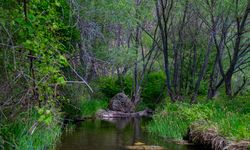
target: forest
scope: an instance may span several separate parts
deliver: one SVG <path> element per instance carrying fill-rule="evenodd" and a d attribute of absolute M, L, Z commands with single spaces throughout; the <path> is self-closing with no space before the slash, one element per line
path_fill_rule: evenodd
<path fill-rule="evenodd" d="M 103 150 L 124 148 L 129 149 L 178 149 L 183 150 L 190 149 L 241 150 L 250 149 L 250 0 L 0 0 L 0 149 L 35 150 L 99 149 Z M 108 147 L 108 136 L 114 136 L 112 124 L 106 127 L 106 122 L 100 122 L 105 118 L 114 123 L 117 118 L 124 121 L 130 119 L 133 124 L 138 124 L 138 117 L 143 136 L 137 137 L 137 126 L 127 125 L 118 140 Z M 82 139 L 88 140 L 88 146 L 83 144 L 75 148 L 71 143 L 81 143 Z M 127 138 L 131 128 L 135 128 L 134 138 Z M 97 147 L 90 147 L 96 142 L 104 145 Z M 93 136 L 93 141 L 88 137 L 78 138 L 84 135 Z M 103 140 L 96 139 L 103 134 Z M 168 143 L 170 147 L 160 143 Z M 93 129 L 98 129 L 98 135 Z M 151 141 L 147 142 L 146 137 Z M 120 147 L 110 147 L 115 145 Z"/>

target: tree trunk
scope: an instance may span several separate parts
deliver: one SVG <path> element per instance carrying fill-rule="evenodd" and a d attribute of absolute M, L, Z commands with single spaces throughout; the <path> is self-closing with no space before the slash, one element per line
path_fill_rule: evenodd
<path fill-rule="evenodd" d="M 226 95 L 231 97 L 232 95 L 232 84 L 231 86 L 232 80 L 232 74 L 230 73 L 231 74 L 227 74 L 225 80 L 225 85 Z"/>
<path fill-rule="evenodd" d="M 208 43 L 208 47 L 205 55 L 205 59 L 202 66 L 199 76 L 196 82 L 194 91 L 193 95 L 191 99 L 191 103 L 195 103 L 197 102 L 196 97 L 197 96 L 200 85 L 201 82 L 207 69 L 207 65 L 208 65 L 209 58 L 212 48 L 213 37 L 212 34 L 214 34 L 212 30 L 212 32 L 210 36 L 209 42 Z"/>
<path fill-rule="evenodd" d="M 234 48 L 233 57 L 232 62 L 231 60 L 230 66 L 226 74 L 225 79 L 225 85 L 226 95 L 230 96 L 234 95 L 232 93 L 232 77 L 235 70 L 235 65 L 236 67 L 239 58 L 238 53 L 239 55 L 240 50 L 242 35 L 244 34 L 245 24 L 246 26 L 248 16 L 250 12 L 250 1 L 248 1 L 248 4 L 246 8 L 243 16 L 241 22 L 238 17 L 238 15 L 236 19 L 237 21 L 237 35 Z M 238 4 L 238 0 L 236 4 L 237 6 Z"/>
<path fill-rule="evenodd" d="M 168 45 L 168 33 L 167 28 L 168 30 L 167 23 L 168 25 L 169 16 L 166 16 L 165 8 L 162 7 L 164 7 L 162 3 L 160 5 L 158 1 L 156 3 L 156 10 L 158 22 L 161 36 L 162 42 L 162 46 L 164 59 L 164 63 L 166 78 L 167 92 L 170 97 L 172 102 L 176 102 L 175 101 L 172 89 L 171 90 L 170 75 L 169 63 L 168 56 L 169 58 Z M 172 3 L 168 5 L 170 5 L 169 12 L 170 12 L 173 6 L 173 1 L 170 2 Z M 161 18 L 160 11 L 160 7 L 162 10 L 162 14 L 163 16 Z M 163 21 L 162 19 L 163 17 Z"/>

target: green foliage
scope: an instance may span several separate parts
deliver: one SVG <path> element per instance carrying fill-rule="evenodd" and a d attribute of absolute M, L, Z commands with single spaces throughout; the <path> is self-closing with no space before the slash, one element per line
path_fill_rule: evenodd
<path fill-rule="evenodd" d="M 187 130 L 191 124 L 201 121 L 205 121 L 207 123 L 200 125 L 204 130 L 208 128 L 214 127 L 218 130 L 221 135 L 231 139 L 237 140 L 242 139 L 249 140 L 250 138 L 249 130 L 250 126 L 250 121 L 249 117 L 250 115 L 250 111 L 235 111 L 235 108 L 240 109 L 242 108 L 239 105 L 233 101 L 228 102 L 220 101 L 219 102 L 215 101 L 216 102 L 210 102 L 192 105 L 185 103 L 167 103 L 163 109 L 158 111 L 154 117 L 153 121 L 149 124 L 148 129 L 151 133 L 158 134 L 165 137 L 170 138 L 181 139 L 187 134 Z M 249 102 L 244 104 L 247 106 L 250 106 Z"/>
<path fill-rule="evenodd" d="M 120 24 L 128 26 L 132 26 L 135 22 L 131 16 L 136 13 L 135 12 L 134 4 L 132 1 L 122 0 L 118 2 L 114 0 L 107 1 L 105 0 L 94 0 L 90 1 L 86 0 L 84 0 L 81 2 L 85 5 L 83 5 L 83 10 L 85 13 L 83 17 L 87 20 L 93 21 L 94 20 L 99 23 L 107 24 L 109 23 L 113 23 L 113 24 L 118 22 Z"/>
<path fill-rule="evenodd" d="M 165 83 L 166 78 L 164 72 L 155 72 L 147 75 L 143 84 L 143 87 L 141 96 L 143 101 L 148 107 L 153 108 L 155 107 L 159 101 L 160 100 L 166 96 L 165 87 L 164 89 Z M 158 99 L 158 102 L 157 101 Z"/>
<path fill-rule="evenodd" d="M 68 64 L 66 56 L 66 52 L 72 51 L 72 43 L 78 39 L 76 30 L 69 21 L 69 18 L 72 17 L 70 13 L 70 9 L 67 2 L 63 0 L 55 0 L 49 1 L 33 0 L 26 3 L 28 9 L 26 12 L 27 16 L 24 16 L 24 11 L 22 2 L 18 3 L 11 2 L 7 2 L 13 5 L 13 9 L 7 10 L 11 17 L 1 20 L 1 26 L 0 30 L 5 29 L 4 36 L 8 36 L 13 37 L 12 41 L 12 45 L 17 47 L 14 51 L 8 48 L 11 53 L 7 53 L 14 59 L 7 59 L 6 67 L 9 78 L 14 80 L 17 72 L 22 72 L 25 79 L 24 85 L 25 84 L 31 88 L 36 88 L 37 95 L 40 102 L 53 102 L 54 96 L 54 87 L 50 85 L 61 85 L 65 84 L 65 80 L 61 70 L 62 67 L 66 67 Z M 1 7 L 0 12 L 4 11 L 9 8 Z"/>
<path fill-rule="evenodd" d="M 84 100 L 86 101 L 82 101 L 80 105 L 81 115 L 82 116 L 86 117 L 87 116 L 94 116 L 96 112 L 100 109 L 105 109 L 109 106 L 108 105 L 107 101 L 101 100 Z"/>
<path fill-rule="evenodd" d="M 200 87 L 198 91 L 199 95 L 206 95 L 208 91 L 208 82 L 206 81 L 201 81 Z"/>
<path fill-rule="evenodd" d="M 76 102 L 75 100 L 74 102 L 70 101 L 68 102 L 63 104 L 63 106 L 62 110 L 64 111 L 66 118 L 71 119 L 85 117 L 93 117 L 98 110 L 101 109 L 106 109 L 108 106 L 108 102 L 106 100 L 88 99 L 83 97 L 83 98 Z"/>
<path fill-rule="evenodd" d="M 4 121 L 1 125 L 0 132 L 0 147 L 2 146 L 6 148 L 7 149 L 16 149 L 20 150 L 25 149 L 36 149 L 40 150 L 54 147 L 56 142 L 60 136 L 61 134 L 60 115 L 57 110 L 45 108 L 44 108 L 37 109 L 32 109 L 26 112 L 20 113 L 21 114 L 15 117 L 15 121 L 8 120 Z M 48 116 L 44 117 L 42 117 L 46 114 Z M 48 121 L 48 119 L 49 118 L 52 120 Z"/>
<path fill-rule="evenodd" d="M 77 117 L 80 117 L 81 112 L 80 107 L 82 101 L 88 99 L 89 99 L 88 90 L 86 87 L 80 84 L 73 84 L 71 85 L 65 86 L 62 88 L 63 94 L 64 99 L 62 100 L 61 101 L 61 108 L 64 113 L 66 118 L 69 119 L 73 119 Z"/>
<path fill-rule="evenodd" d="M 131 75 L 119 78 L 115 77 L 102 77 L 93 84 L 95 93 L 91 95 L 81 86 L 62 87 L 67 83 L 66 79 L 75 79 L 69 70 L 69 59 L 78 70 L 88 73 L 88 64 L 84 64 L 87 69 L 79 66 L 79 55 L 76 46 L 82 45 L 86 46 L 86 51 L 95 59 L 101 62 L 101 66 L 106 63 L 118 68 L 124 67 L 129 68 L 142 58 L 139 53 L 141 48 L 147 58 L 154 40 L 158 46 L 153 53 L 160 50 L 159 46 L 164 40 L 157 37 L 153 40 L 151 35 L 156 27 L 155 8 L 155 1 L 141 1 L 137 5 L 135 1 L 121 0 L 77 0 L 73 2 L 62 0 L 52 0 L 48 1 L 40 0 L 23 1 L 9 0 L 0 0 L 0 69 L 1 83 L 4 82 L 0 87 L 4 94 L 0 90 L 0 107 L 1 111 L 0 134 L 0 150 L 5 146 L 17 149 L 46 149 L 54 144 L 61 131 L 60 126 L 61 114 L 54 108 L 60 106 L 66 117 L 70 118 L 86 116 L 92 116 L 99 109 L 108 107 L 107 101 L 116 94 L 123 91 L 130 97 L 133 89 L 133 80 Z M 229 0 L 216 0 L 212 5 L 201 0 L 189 1 L 175 1 L 170 15 L 172 25 L 168 24 L 170 32 L 168 43 L 170 72 L 173 72 L 174 47 L 181 48 L 180 57 L 183 57 L 180 65 L 181 79 L 180 88 L 187 88 L 185 93 L 193 93 L 193 86 L 201 67 L 207 47 L 208 31 L 211 26 L 211 18 L 207 19 L 203 16 L 210 16 L 211 11 L 216 21 L 218 19 L 217 39 L 220 38 L 221 27 L 224 26 L 222 20 L 228 20 L 232 26 L 228 28 L 228 36 L 234 35 L 235 29 L 235 17 L 241 19 L 246 8 L 248 0 L 241 0 L 237 6 Z M 191 124 L 201 120 L 207 122 L 207 126 L 203 124 L 203 128 L 216 127 L 221 134 L 229 138 L 244 139 L 249 139 L 249 114 L 250 110 L 248 97 L 238 97 L 231 100 L 223 100 L 193 105 L 184 103 L 168 104 L 157 113 L 148 128 L 151 132 L 174 138 L 182 138 Z M 166 78 L 164 72 L 155 72 L 146 75 L 142 85 L 141 102 L 138 109 L 146 107 L 155 108 L 159 100 L 166 97 L 166 91 L 164 87 Z M 212 71 L 213 63 L 216 56 L 216 50 L 213 43 L 207 71 L 203 77 L 198 94 L 203 95 L 207 93 L 209 76 Z M 223 68 L 228 69 L 234 44 L 234 36 L 224 47 L 228 50 L 228 54 L 223 54 Z M 185 25 L 180 33 L 176 34 L 181 24 L 186 2 L 189 2 L 192 9 L 188 8 L 187 14 L 199 13 L 198 16 L 191 17 L 187 16 Z M 241 66 L 244 70 L 234 74 L 233 82 L 239 84 L 234 86 L 234 92 L 243 81 L 242 77 L 250 71 Z M 10 112 L 5 116 L 5 109 L 2 113 L 2 105 L 5 105 L 5 101 L 15 107 L 15 102 L 20 102 L 23 106 L 19 105 L 14 112 Z M 191 70 L 194 44 L 197 49 L 195 70 L 193 78 L 189 75 Z M 153 66 L 153 70 L 162 70 L 162 55 L 158 55 Z M 38 105 L 38 101 L 40 106 L 9 119 L 10 115 L 20 111 L 25 111 L 29 105 Z M 139 48 L 135 41 L 137 27 L 145 28 L 150 36 L 139 28 Z M 77 13 L 77 26 L 84 26 L 81 32 L 81 41 L 79 42 L 79 32 L 74 21 L 74 13 Z M 241 43 L 247 43 L 249 33 L 243 34 Z M 138 62 L 138 74 L 140 75 L 143 63 Z M 24 2 L 27 2 L 27 9 L 24 13 Z M 89 26 L 85 32 L 85 23 Z M 247 53 L 242 52 L 247 57 Z M 4 122 L 1 120 L 5 117 Z"/>
<path fill-rule="evenodd" d="M 118 93 L 123 91 L 124 89 L 125 94 L 129 95 L 131 94 L 132 84 L 132 78 L 128 76 L 127 77 L 126 76 L 122 82 L 124 82 L 123 86 L 121 85 L 119 79 L 115 77 L 103 77 L 98 80 L 97 83 L 99 87 L 99 89 L 104 95 L 107 99 L 108 100 Z"/>
<path fill-rule="evenodd" d="M 122 46 L 124 47 L 110 48 L 109 51 L 109 60 L 114 63 L 118 66 L 124 65 L 124 64 L 128 65 L 132 65 L 137 56 L 136 53 L 137 49 L 133 47 L 129 48 L 126 46 Z"/>
<path fill-rule="evenodd" d="M 10 101 L 18 101 L 19 106 L 14 102 L 14 110 L 10 113 L 6 113 L 6 110 L 2 110 L 2 102 L 0 108 L 3 115 L 7 114 L 4 119 L 0 118 L 0 150 L 2 145 L 11 149 L 47 149 L 53 147 L 61 132 L 61 124 L 62 121 L 60 111 L 55 109 L 58 105 L 58 101 L 64 99 L 58 95 L 58 85 L 65 85 L 65 79 L 62 72 L 62 68 L 68 66 L 67 53 L 73 51 L 72 45 L 78 38 L 78 33 L 70 20 L 72 17 L 71 11 L 67 1 L 63 0 L 56 0 L 46 1 L 38 0 L 26 1 L 27 8 L 26 12 L 27 16 L 25 16 L 23 1 L 5 0 L 1 0 L 0 5 L 0 31 L 1 35 L 0 56 L 0 61 L 1 69 L 5 70 L 3 74 L 3 81 L 8 83 L 7 85 L 11 87 L 11 91 L 5 92 L 10 95 L 4 95 L 4 100 L 9 97 L 16 97 Z M 15 114 L 22 111 L 21 115 L 16 115 L 12 117 L 8 114 Z M 34 107 L 40 102 L 39 107 Z M 27 111 L 31 106 L 33 109 Z"/>
<path fill-rule="evenodd" d="M 95 114 L 97 110 L 107 108 L 108 104 L 107 99 L 104 98 L 103 93 L 102 95 L 98 95 L 98 93 L 95 89 L 95 95 L 89 95 L 88 93 L 88 89 L 85 87 L 81 85 L 79 85 L 75 84 L 77 85 L 72 85 L 64 88 L 63 90 L 65 95 L 65 100 L 61 101 L 63 102 L 62 106 L 62 110 L 64 113 L 66 118 L 71 120 L 72 119 L 84 117 L 91 117 Z"/>
<path fill-rule="evenodd" d="M 146 107 L 155 108 L 155 107 L 160 101 L 160 100 L 166 96 L 166 92 L 164 90 L 165 80 L 165 76 L 164 72 L 156 72 L 145 75 L 145 79 L 142 84 L 141 103 L 140 107 L 144 106 L 144 108 Z M 109 100 L 115 95 L 120 92 L 124 91 L 126 95 L 130 96 L 132 91 L 133 85 L 132 77 L 128 76 L 127 76 L 122 80 L 123 84 L 121 84 L 117 77 L 103 77 L 101 78 L 94 84 L 98 86 L 96 90 L 98 93 L 98 89 L 101 93 L 103 93 L 96 97 Z"/>

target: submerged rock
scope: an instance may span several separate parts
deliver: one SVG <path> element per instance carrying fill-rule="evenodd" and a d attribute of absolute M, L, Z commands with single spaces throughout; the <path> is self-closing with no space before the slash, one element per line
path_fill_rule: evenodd
<path fill-rule="evenodd" d="M 135 108 L 135 106 L 129 98 L 123 93 L 119 93 L 115 95 L 111 100 L 109 104 L 109 109 L 113 111 L 118 111 L 126 113 L 129 113 L 134 112 Z"/>

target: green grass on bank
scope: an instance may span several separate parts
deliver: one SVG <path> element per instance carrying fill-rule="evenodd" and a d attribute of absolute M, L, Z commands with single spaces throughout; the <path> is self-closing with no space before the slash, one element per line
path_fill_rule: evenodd
<path fill-rule="evenodd" d="M 82 101 L 80 105 L 81 115 L 84 116 L 94 116 L 99 109 L 106 109 L 108 106 L 108 102 L 103 100 L 84 100 L 86 101 Z"/>
<path fill-rule="evenodd" d="M 61 127 L 59 115 L 57 110 L 47 110 L 44 108 L 39 109 L 33 109 L 20 114 L 14 118 L 16 120 L 6 120 L 1 122 L 0 131 L 0 149 L 9 149 L 26 150 L 30 150 L 37 149 L 35 150 L 52 149 L 54 147 L 61 134 Z"/>
<path fill-rule="evenodd" d="M 217 130 L 219 134 L 229 139 L 236 140 L 250 140 L 250 104 L 249 97 L 238 97 L 237 99 L 227 100 L 229 99 L 221 100 L 216 100 L 208 102 L 203 102 L 198 104 L 192 105 L 185 103 L 168 103 L 160 110 L 158 110 L 152 121 L 147 128 L 149 132 L 168 138 L 181 139 L 185 136 L 190 125 L 198 122 L 202 122 L 201 128 L 205 130 L 209 128 L 213 128 Z"/>
<path fill-rule="evenodd" d="M 53 108 L 49 108 L 43 107 L 45 108 L 34 108 L 27 111 L 19 114 L 13 117 L 15 119 L 10 119 L 0 120 L 0 149 L 7 149 L 28 150 L 35 150 L 54 149 L 57 141 L 59 140 L 62 132 L 62 125 L 63 121 L 62 114 L 57 109 Z M 88 100 L 84 99 L 72 108 L 78 107 L 77 110 L 77 114 L 83 116 L 93 116 L 97 110 L 107 108 L 108 104 L 107 101 L 99 100 Z M 74 111 L 74 110 L 68 107 L 68 111 Z M 65 130 L 73 130 L 68 128 Z M 64 115 L 67 112 L 63 112 Z"/>

